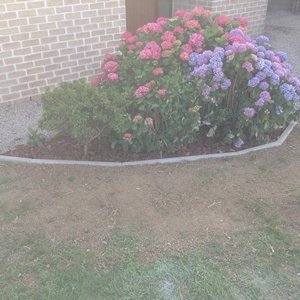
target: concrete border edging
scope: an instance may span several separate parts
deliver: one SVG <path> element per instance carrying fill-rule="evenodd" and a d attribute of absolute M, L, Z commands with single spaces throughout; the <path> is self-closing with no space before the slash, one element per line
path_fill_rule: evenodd
<path fill-rule="evenodd" d="M 159 164 L 170 164 L 177 163 L 190 162 L 210 159 L 225 158 L 235 157 L 259 151 L 278 147 L 282 145 L 298 123 L 293 121 L 289 125 L 278 139 L 277 141 L 270 143 L 254 147 L 239 151 L 234 152 L 220 153 L 200 155 L 194 156 L 178 157 L 161 159 L 145 160 L 140 161 L 118 162 L 108 162 L 86 161 L 59 160 L 43 159 L 34 159 L 18 157 L 15 157 L 0 155 L 0 162 L 19 163 L 35 165 L 49 165 L 82 166 L 90 166 L 113 167 L 136 166 L 152 165 Z"/>

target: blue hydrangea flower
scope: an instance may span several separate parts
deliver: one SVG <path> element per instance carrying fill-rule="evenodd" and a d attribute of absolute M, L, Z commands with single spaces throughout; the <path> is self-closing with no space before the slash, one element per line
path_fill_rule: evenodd
<path fill-rule="evenodd" d="M 273 75 L 270 80 L 271 84 L 274 85 L 279 85 L 280 81 L 280 78 L 277 74 L 273 74 Z"/>
<path fill-rule="evenodd" d="M 202 94 L 205 98 L 208 98 L 210 94 L 211 90 L 211 89 L 212 88 L 207 85 L 205 85 L 203 89 Z"/>
<path fill-rule="evenodd" d="M 277 51 L 276 53 L 275 51 L 275 55 L 279 57 L 281 61 L 281 62 L 285 62 L 288 58 L 288 56 L 286 52 L 281 51 Z"/>
<path fill-rule="evenodd" d="M 260 58 L 259 58 L 255 64 L 255 68 L 258 70 L 263 70 L 265 66 L 265 62 L 264 59 Z"/>
<path fill-rule="evenodd" d="M 257 49 L 257 52 L 261 52 L 265 53 L 266 52 L 266 48 L 263 46 L 259 46 L 255 49 Z"/>
<path fill-rule="evenodd" d="M 251 87 L 257 87 L 255 86 L 259 85 L 260 81 L 259 78 L 255 77 L 251 78 L 248 82 L 248 86 Z"/>
<path fill-rule="evenodd" d="M 248 107 L 244 109 L 244 115 L 249 118 L 251 118 L 255 116 L 256 112 L 254 108 L 252 108 Z"/>
<path fill-rule="evenodd" d="M 255 105 L 259 107 L 263 107 L 264 106 L 266 102 L 265 103 L 264 99 L 260 98 L 255 102 Z"/>
<path fill-rule="evenodd" d="M 199 54 L 195 52 L 194 52 L 190 54 L 189 59 L 189 65 L 193 66 L 197 65 L 197 64 L 200 54 Z"/>
<path fill-rule="evenodd" d="M 234 145 L 236 148 L 240 148 L 244 145 L 244 141 L 240 138 L 239 138 L 235 140 Z"/>
<path fill-rule="evenodd" d="M 264 91 L 260 93 L 260 98 L 261 98 L 266 102 L 271 100 L 271 96 L 269 92 L 265 91 Z"/>
<path fill-rule="evenodd" d="M 258 36 L 256 39 L 256 42 L 260 44 L 269 44 L 270 42 L 269 38 L 263 35 L 260 35 L 262 36 Z"/>
<path fill-rule="evenodd" d="M 259 86 L 261 90 L 268 90 L 269 88 L 269 84 L 266 82 L 261 82 Z"/>
<path fill-rule="evenodd" d="M 201 78 L 204 78 L 208 75 L 209 71 L 209 67 L 207 65 L 203 65 L 199 67 L 196 67 L 192 73 L 190 73 L 194 76 L 197 76 Z"/>
<path fill-rule="evenodd" d="M 231 86 L 231 82 L 228 78 L 227 80 L 223 80 L 225 81 L 221 84 L 221 89 L 224 90 L 228 90 Z"/>

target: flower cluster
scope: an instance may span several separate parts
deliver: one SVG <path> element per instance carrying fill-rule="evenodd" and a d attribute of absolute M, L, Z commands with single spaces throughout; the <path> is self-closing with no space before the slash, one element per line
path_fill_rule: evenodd
<path fill-rule="evenodd" d="M 231 80 L 226 77 L 223 70 L 224 63 L 223 62 L 225 55 L 225 49 L 218 47 L 216 47 L 213 52 L 212 50 L 205 51 L 201 54 L 193 52 L 190 56 L 189 64 L 194 67 L 194 68 L 191 74 L 192 76 L 199 77 L 205 81 L 205 85 L 202 91 L 202 95 L 206 98 L 209 97 L 211 92 L 221 89 L 222 90 L 228 90 L 231 86 Z"/>
<path fill-rule="evenodd" d="M 291 66 L 286 62 L 287 56 L 286 52 L 272 50 L 269 38 L 265 36 L 260 36 L 252 40 L 246 33 L 242 25 L 225 34 L 227 45 L 198 53 L 192 52 L 189 56 L 189 63 L 192 68 L 191 75 L 200 79 L 205 83 L 201 92 L 203 98 L 211 100 L 212 106 L 208 109 L 212 110 L 215 104 L 216 110 L 213 116 L 211 110 L 209 120 L 215 119 L 219 122 L 221 112 L 220 108 L 224 107 L 224 113 L 230 111 L 232 115 L 231 118 L 237 121 L 228 128 L 220 124 L 231 137 L 236 137 L 235 143 L 240 146 L 245 142 L 240 137 L 248 138 L 244 132 L 248 132 L 256 137 L 265 135 L 266 127 L 270 132 L 273 127 L 269 125 L 277 115 L 275 127 L 284 122 L 284 117 L 279 120 L 279 116 L 292 116 L 300 107 L 300 80 L 293 75 Z M 215 23 L 226 26 L 230 19 L 223 16 L 214 19 Z M 255 130 L 251 129 L 252 123 Z"/>
<path fill-rule="evenodd" d="M 161 47 L 154 41 L 152 41 L 147 43 L 142 51 L 140 52 L 139 57 L 140 59 L 145 60 L 159 60 L 161 57 Z"/>
<path fill-rule="evenodd" d="M 237 147 L 241 147 L 247 140 L 265 138 L 276 127 L 282 127 L 293 118 L 296 110 L 300 109 L 300 80 L 293 75 L 292 68 L 287 62 L 286 52 L 272 50 L 268 37 L 262 35 L 254 39 L 247 35 L 248 20 L 242 17 L 231 18 L 227 16 L 214 14 L 202 7 L 197 7 L 190 11 L 179 10 L 173 19 L 160 18 L 139 28 L 135 33 L 125 32 L 122 36 L 118 55 L 111 54 L 106 56 L 101 67 L 102 74 L 93 79 L 92 84 L 110 92 L 114 89 L 126 103 L 123 114 L 127 125 L 116 134 L 120 146 L 135 151 L 146 151 L 157 150 L 163 147 L 169 150 L 192 142 L 198 130 L 209 130 L 208 136 L 220 135 L 224 137 L 224 141 L 233 143 Z"/>

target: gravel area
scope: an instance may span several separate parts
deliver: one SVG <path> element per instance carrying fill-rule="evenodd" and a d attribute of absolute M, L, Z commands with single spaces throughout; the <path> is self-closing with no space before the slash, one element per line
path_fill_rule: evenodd
<path fill-rule="evenodd" d="M 288 59 L 289 63 L 293 66 L 295 73 L 300 77 L 300 15 L 296 15 L 286 11 L 279 12 L 272 12 L 268 14 L 266 24 L 265 33 L 271 40 L 272 45 L 275 49 L 284 51 L 288 53 Z"/>
<path fill-rule="evenodd" d="M 30 101 L 26 102 L 17 103 L 12 105 L 1 105 L 0 108 L 0 153 L 12 149 L 17 145 L 26 143 L 28 138 L 28 127 L 37 128 L 38 122 L 41 116 L 42 112 L 42 108 L 40 103 L 36 101 Z"/>
<path fill-rule="evenodd" d="M 42 112 L 41 106 L 39 102 L 29 101 L 10 105 L 0 105 L 0 153 L 4 152 L 13 148 L 17 145 L 26 143 L 28 138 L 28 127 L 36 128 Z M 289 56 L 289 61 L 293 66 L 296 74 L 300 75 L 300 15 L 294 15 L 288 12 L 273 12 L 268 14 L 265 34 L 270 37 L 272 44 L 275 49 L 286 51 Z"/>

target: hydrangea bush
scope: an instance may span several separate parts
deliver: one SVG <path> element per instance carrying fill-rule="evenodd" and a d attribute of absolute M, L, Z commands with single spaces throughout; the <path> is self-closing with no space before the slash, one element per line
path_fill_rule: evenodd
<path fill-rule="evenodd" d="M 156 22 L 146 24 L 134 33 L 127 32 L 123 33 L 119 51 L 115 54 L 106 54 L 101 68 L 102 72 L 91 83 L 98 92 L 100 107 L 107 107 L 107 111 L 112 111 L 108 106 L 119 109 L 113 118 L 102 119 L 103 113 L 99 113 L 100 117 L 95 119 L 105 123 L 113 147 L 136 152 L 146 152 L 158 150 L 172 152 L 193 142 L 200 131 L 206 133 L 208 137 L 218 137 L 228 143 L 232 143 L 237 147 L 241 147 L 245 141 L 267 140 L 274 129 L 286 126 L 288 122 L 297 117 L 300 100 L 300 81 L 293 74 L 285 53 L 273 50 L 267 37 L 263 36 L 253 39 L 247 34 L 248 21 L 241 17 L 231 18 L 214 14 L 200 6 L 190 11 L 178 11 L 173 19 L 158 18 Z M 102 98 L 111 100 L 103 102 Z M 115 95 L 109 98 L 105 95 Z"/>
<path fill-rule="evenodd" d="M 239 147 L 244 143 L 244 139 L 266 140 L 271 132 L 277 127 L 283 127 L 295 117 L 295 112 L 299 110 L 300 96 L 300 80 L 293 75 L 291 66 L 286 63 L 287 55 L 283 52 L 272 50 L 269 39 L 263 35 L 252 40 L 241 27 L 230 31 L 226 37 L 228 42 L 225 47 L 219 47 L 200 53 L 191 53 L 189 63 L 192 68 L 191 75 L 202 80 L 204 84 L 202 91 L 203 100 L 204 104 L 202 114 L 204 121 L 209 127 L 209 136 L 213 136 L 217 132 L 221 133 L 226 142 L 233 142 Z"/>

